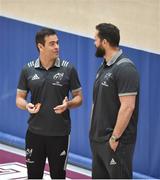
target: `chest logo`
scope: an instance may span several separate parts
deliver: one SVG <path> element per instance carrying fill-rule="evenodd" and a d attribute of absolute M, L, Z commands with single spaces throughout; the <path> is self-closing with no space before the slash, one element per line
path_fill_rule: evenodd
<path fill-rule="evenodd" d="M 104 86 L 108 86 L 106 87 L 110 86 L 108 84 L 109 80 L 112 76 L 112 73 L 106 73 L 103 80 L 101 84 Z"/>
<path fill-rule="evenodd" d="M 104 77 L 105 80 L 107 80 L 111 78 L 112 77 L 112 73 L 106 73 Z"/>
<path fill-rule="evenodd" d="M 36 74 L 33 74 L 35 75 L 32 77 L 32 80 L 36 80 L 41 78 Z"/>
<path fill-rule="evenodd" d="M 55 80 L 62 80 L 62 79 L 64 75 L 64 73 L 58 73 L 54 75 L 53 78 Z"/>

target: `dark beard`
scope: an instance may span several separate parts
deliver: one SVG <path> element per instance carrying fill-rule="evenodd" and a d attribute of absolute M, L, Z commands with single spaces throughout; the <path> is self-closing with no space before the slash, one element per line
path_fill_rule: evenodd
<path fill-rule="evenodd" d="M 97 47 L 97 49 L 95 55 L 97 57 L 104 57 L 105 53 L 105 49 L 101 47 Z"/>

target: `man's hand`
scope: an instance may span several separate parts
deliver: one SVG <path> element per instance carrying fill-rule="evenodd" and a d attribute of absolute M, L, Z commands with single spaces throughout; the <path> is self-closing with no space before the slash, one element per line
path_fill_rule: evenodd
<path fill-rule="evenodd" d="M 68 107 L 68 99 L 66 96 L 63 101 L 63 104 L 61 105 L 59 105 L 53 108 L 55 112 L 55 113 L 60 114 L 64 112 Z"/>
<path fill-rule="evenodd" d="M 26 109 L 27 109 L 29 113 L 34 114 L 39 112 L 41 105 L 41 103 L 38 103 L 34 105 L 35 104 L 29 103 L 26 105 Z"/>
<path fill-rule="evenodd" d="M 109 144 L 112 150 L 115 152 L 118 146 L 119 142 L 117 142 L 119 141 L 115 142 L 110 139 L 109 142 Z"/>

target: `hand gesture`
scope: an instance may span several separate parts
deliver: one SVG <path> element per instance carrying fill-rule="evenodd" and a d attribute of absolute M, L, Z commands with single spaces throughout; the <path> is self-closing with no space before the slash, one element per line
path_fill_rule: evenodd
<path fill-rule="evenodd" d="M 41 105 L 41 103 L 38 103 L 34 105 L 35 104 L 29 103 L 26 105 L 26 109 L 27 109 L 29 113 L 34 114 L 39 112 Z"/>
<path fill-rule="evenodd" d="M 55 113 L 60 114 L 64 112 L 68 107 L 68 99 L 66 96 L 63 101 L 62 105 L 59 105 L 53 108 L 55 112 Z"/>

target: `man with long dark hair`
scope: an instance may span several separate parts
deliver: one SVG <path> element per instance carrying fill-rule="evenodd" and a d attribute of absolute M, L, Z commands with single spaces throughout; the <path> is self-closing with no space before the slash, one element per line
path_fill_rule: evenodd
<path fill-rule="evenodd" d="M 136 140 L 137 127 L 138 113 L 139 81 L 139 77 L 136 68 L 134 64 L 129 58 L 124 55 L 122 51 L 119 47 L 120 36 L 119 29 L 115 25 L 108 23 L 102 23 L 96 26 L 95 39 L 96 53 L 96 57 L 103 57 L 104 61 L 98 70 L 96 78 L 94 85 L 93 96 L 93 105 L 91 119 L 90 138 L 90 142 L 93 156 L 92 169 L 92 179 L 114 179 L 119 178 L 123 179 L 125 178 L 129 179 L 132 178 L 132 161 L 134 148 Z"/>

